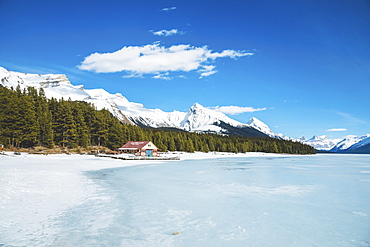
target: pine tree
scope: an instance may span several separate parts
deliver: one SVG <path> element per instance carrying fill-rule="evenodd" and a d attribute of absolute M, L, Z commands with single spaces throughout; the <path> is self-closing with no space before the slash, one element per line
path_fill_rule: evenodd
<path fill-rule="evenodd" d="M 170 151 L 175 151 L 176 149 L 175 142 L 172 136 L 171 135 L 171 139 L 170 137 L 167 145 L 168 147 L 169 152 Z"/>
<path fill-rule="evenodd" d="M 53 125 L 55 135 L 55 139 L 56 143 L 57 143 L 63 147 L 67 147 L 68 146 L 72 147 L 76 145 L 76 125 L 72 114 L 71 101 L 64 101 L 62 98 L 56 105 L 56 110 L 53 114 L 55 119 Z"/>
<path fill-rule="evenodd" d="M 73 119 L 75 123 L 76 135 L 75 143 L 79 146 L 84 147 L 86 148 L 89 142 L 88 135 L 88 129 L 83 114 L 83 107 L 85 104 L 84 102 L 80 102 L 74 101 L 75 102 L 70 102 L 72 113 Z"/>
<path fill-rule="evenodd" d="M 107 140 L 108 136 L 108 122 L 110 117 L 110 112 L 104 109 L 103 110 L 97 111 L 96 110 L 95 115 L 93 119 L 91 128 L 92 134 L 92 140 L 93 138 L 95 144 L 99 146 L 103 146 Z"/>
<path fill-rule="evenodd" d="M 32 102 L 32 98 L 28 96 L 24 96 L 19 99 L 19 106 L 18 119 L 16 123 L 16 128 L 18 132 L 19 141 L 17 146 L 32 147 L 37 142 L 37 138 L 39 133 L 39 128 L 38 123 L 36 118 L 36 114 L 35 107 Z"/>
<path fill-rule="evenodd" d="M 12 135 L 14 132 L 13 130 L 15 126 L 14 125 L 14 110 L 13 106 L 18 103 L 17 102 L 17 98 L 14 91 L 8 89 L 4 87 L 0 87 L 0 140 L 2 144 L 13 145 L 12 140 Z"/>
<path fill-rule="evenodd" d="M 44 90 L 42 88 L 38 91 L 33 88 L 28 88 L 28 96 L 32 98 L 35 108 L 37 124 L 39 129 L 38 140 L 38 145 L 41 145 L 52 148 L 54 144 L 53 138 L 54 139 L 52 127 L 52 115 L 49 109 L 49 104 L 45 96 Z"/>
<path fill-rule="evenodd" d="M 120 147 L 125 143 L 123 138 L 124 136 L 124 131 L 123 124 L 122 124 L 115 118 L 111 118 L 111 121 L 110 119 L 108 129 L 107 147 L 111 149 L 115 149 Z"/>

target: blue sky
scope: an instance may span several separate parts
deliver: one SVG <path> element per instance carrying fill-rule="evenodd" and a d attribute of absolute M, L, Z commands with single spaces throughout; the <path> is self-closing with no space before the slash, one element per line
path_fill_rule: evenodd
<path fill-rule="evenodd" d="M 333 138 L 370 133 L 370 2 L 366 0 L 305 0 L 201 1 L 151 1 L 147 0 L 125 1 L 108 0 L 102 1 L 0 0 L 0 26 L 1 30 L 0 49 L 0 66 L 15 71 L 34 73 L 65 73 L 74 85 L 84 84 L 86 88 L 103 88 L 112 93 L 120 92 L 131 101 L 142 103 L 148 108 L 159 108 L 165 111 L 186 111 L 194 102 L 223 111 L 236 120 L 246 123 L 250 117 L 256 117 L 268 124 L 275 133 L 282 133 L 291 137 L 323 135 Z"/>

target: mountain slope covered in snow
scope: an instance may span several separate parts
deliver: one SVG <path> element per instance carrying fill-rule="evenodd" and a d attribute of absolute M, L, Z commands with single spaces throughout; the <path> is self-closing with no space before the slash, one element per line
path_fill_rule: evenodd
<path fill-rule="evenodd" d="M 141 127 L 162 128 L 176 128 L 191 132 L 226 134 L 236 134 L 246 136 L 272 136 L 273 134 L 265 124 L 254 118 L 250 120 L 251 124 L 247 124 L 241 123 L 228 117 L 224 114 L 204 107 L 196 103 L 186 112 L 172 111 L 174 112 L 165 112 L 159 109 L 148 109 L 139 103 L 130 102 L 121 93 L 112 94 L 102 89 L 86 89 L 82 86 L 73 86 L 65 75 L 55 74 L 40 75 L 8 71 L 4 68 L 0 67 L 0 85 L 10 88 L 11 87 L 15 88 L 19 86 L 22 90 L 28 87 L 42 88 L 45 92 L 46 97 L 51 98 L 62 99 L 61 98 L 88 102 L 94 104 L 99 109 L 105 108 L 121 121 L 128 124 L 134 124 Z"/>
<path fill-rule="evenodd" d="M 307 140 L 303 139 L 298 140 L 303 143 L 311 146 L 318 150 L 328 151 L 332 149 L 341 139 L 329 139 L 324 135 L 322 136 L 314 136 L 311 138 Z"/>
<path fill-rule="evenodd" d="M 342 140 L 335 145 L 330 151 L 332 152 L 351 153 L 370 153 L 370 134 L 366 134 L 368 135 L 361 136 L 357 136 L 351 135 L 347 136 Z"/>
<path fill-rule="evenodd" d="M 296 140 L 313 147 L 317 150 L 333 152 L 334 153 L 365 153 L 370 154 L 370 134 L 366 134 L 368 135 L 361 136 L 349 135 L 342 139 L 329 139 L 325 136 L 314 136 L 310 139 L 306 140 L 303 138 Z"/>

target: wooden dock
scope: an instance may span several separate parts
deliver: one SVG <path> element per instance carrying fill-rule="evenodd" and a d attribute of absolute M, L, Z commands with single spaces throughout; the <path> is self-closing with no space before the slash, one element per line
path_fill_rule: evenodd
<path fill-rule="evenodd" d="M 96 157 L 105 157 L 114 159 L 129 160 L 159 160 L 157 161 L 166 160 L 180 160 L 180 158 L 179 156 L 173 157 L 156 157 L 138 156 L 132 156 L 126 157 L 115 155 L 109 155 L 101 154 L 97 154 Z"/>

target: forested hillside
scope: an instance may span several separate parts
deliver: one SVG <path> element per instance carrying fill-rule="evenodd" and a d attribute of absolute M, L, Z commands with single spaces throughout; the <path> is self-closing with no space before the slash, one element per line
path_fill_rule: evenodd
<path fill-rule="evenodd" d="M 163 151 L 185 151 L 189 152 L 200 151 L 206 152 L 211 151 L 236 152 L 260 152 L 306 154 L 316 153 L 313 147 L 299 143 L 269 138 L 250 138 L 233 135 L 225 136 L 210 134 L 201 134 L 178 131 L 168 131 L 156 129 L 146 129 L 131 125 L 122 124 L 119 120 L 113 117 L 108 110 L 96 110 L 94 106 L 85 102 L 66 100 L 47 99 L 42 89 L 38 91 L 32 87 L 22 91 L 18 88 L 14 90 L 0 87 L 0 142 L 7 147 L 26 147 L 43 146 L 51 148 L 57 146 L 71 148 L 93 146 L 103 146 L 114 149 L 123 145 L 128 141 L 135 141 L 150 140 Z"/>

